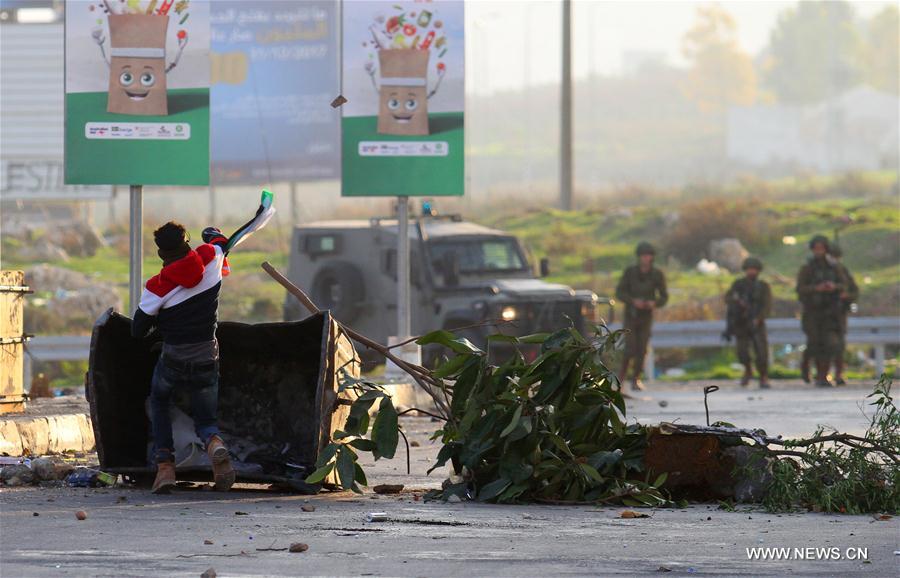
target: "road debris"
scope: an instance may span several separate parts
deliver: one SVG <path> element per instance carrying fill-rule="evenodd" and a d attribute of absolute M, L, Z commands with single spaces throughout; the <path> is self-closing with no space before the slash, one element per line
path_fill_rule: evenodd
<path fill-rule="evenodd" d="M 403 484 L 381 484 L 373 487 L 373 491 L 377 494 L 398 494 L 403 490 L 404 486 Z"/>
<path fill-rule="evenodd" d="M 309 548 L 308 544 L 304 543 L 292 543 L 289 548 L 288 551 L 292 553 L 301 553 L 307 551 Z"/>
<path fill-rule="evenodd" d="M 90 468 L 80 467 L 75 469 L 66 478 L 66 484 L 72 487 L 91 487 L 112 486 L 116 484 L 118 476 Z"/>
<path fill-rule="evenodd" d="M 217 576 L 216 570 L 212 567 L 210 567 L 200 575 L 200 578 L 216 578 Z"/>
<path fill-rule="evenodd" d="M 314 505 L 310 504 L 305 504 L 301 506 L 301 510 L 304 512 L 312 512 L 316 511 L 316 507 Z"/>
<path fill-rule="evenodd" d="M 651 517 L 647 514 L 638 512 L 631 510 L 625 510 L 620 513 L 619 518 L 648 518 Z"/>
<path fill-rule="evenodd" d="M 342 95 L 338 95 L 331 103 L 331 107 L 333 108 L 337 108 L 349 101 Z"/>
<path fill-rule="evenodd" d="M 204 541 L 204 545 L 213 545 L 213 541 L 208 539 L 205 539 Z"/>
<path fill-rule="evenodd" d="M 76 519 L 80 521 L 86 520 L 87 518 L 87 514 L 84 510 L 80 510 L 75 513 L 75 515 Z"/>
<path fill-rule="evenodd" d="M 233 515 L 240 516 L 248 516 L 249 514 L 249 513 L 241 511 L 235 511 L 235 514 Z"/>
<path fill-rule="evenodd" d="M 374 512 L 367 514 L 366 519 L 367 522 L 384 522 L 388 520 L 387 513 L 381 512 Z"/>
<path fill-rule="evenodd" d="M 413 447 L 420 447 L 420 443 L 416 440 L 412 440 L 411 442 L 410 440 L 410 446 Z"/>

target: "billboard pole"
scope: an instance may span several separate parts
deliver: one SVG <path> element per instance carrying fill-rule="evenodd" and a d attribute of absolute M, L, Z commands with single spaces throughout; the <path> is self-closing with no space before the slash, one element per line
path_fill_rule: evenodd
<path fill-rule="evenodd" d="M 397 304 L 398 322 L 397 337 L 402 340 L 409 338 L 411 334 L 409 285 L 410 281 L 410 253 L 409 230 L 409 215 L 408 198 L 400 196 L 398 200 L 398 238 L 397 261 Z"/>
<path fill-rule="evenodd" d="M 563 0 L 562 5 L 562 72 L 561 76 L 560 153 L 560 209 L 568 211 L 573 210 L 572 121 L 572 80 L 571 57 L 571 0 Z"/>
<path fill-rule="evenodd" d="M 138 307 L 142 290 L 142 214 L 143 210 L 142 201 L 142 195 L 143 189 L 142 185 L 130 185 L 130 231 L 129 286 L 129 311 L 132 315 Z"/>

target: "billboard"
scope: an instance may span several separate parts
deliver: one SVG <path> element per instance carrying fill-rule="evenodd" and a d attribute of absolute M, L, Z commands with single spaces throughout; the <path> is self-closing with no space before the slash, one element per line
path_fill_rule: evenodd
<path fill-rule="evenodd" d="M 212 155 L 212 180 L 214 184 L 251 184 L 276 181 L 298 181 L 337 178 L 339 174 L 339 135 L 340 112 L 328 106 L 339 90 L 338 2 L 310 0 L 261 0 L 252 2 L 213 2 L 211 15 Z"/>
<path fill-rule="evenodd" d="M 462 0 L 406 1 L 344 0 L 342 7 L 343 32 L 342 55 L 342 91 L 348 102 L 342 106 L 342 195 L 347 196 L 462 196 L 464 188 L 464 8 Z"/>
<path fill-rule="evenodd" d="M 209 2 L 197 0 L 104 0 L 97 2 L 72 2 L 67 5 L 65 33 L 65 179 L 67 184 L 208 185 L 209 178 Z"/>

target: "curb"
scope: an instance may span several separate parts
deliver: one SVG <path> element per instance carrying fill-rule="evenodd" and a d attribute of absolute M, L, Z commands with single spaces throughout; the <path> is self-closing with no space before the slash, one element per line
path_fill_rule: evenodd
<path fill-rule="evenodd" d="M 12 417 L 0 420 L 0 453 L 12 456 L 56 454 L 67 452 L 89 452 L 95 450 L 95 440 L 90 417 L 84 413 L 43 416 L 24 416 Z"/>

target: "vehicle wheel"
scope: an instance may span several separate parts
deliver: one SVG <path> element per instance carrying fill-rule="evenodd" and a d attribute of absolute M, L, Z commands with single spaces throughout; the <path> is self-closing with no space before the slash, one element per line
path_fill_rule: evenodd
<path fill-rule="evenodd" d="M 311 297 L 319 308 L 330 310 L 339 321 L 349 324 L 359 315 L 361 303 L 364 297 L 364 283 L 362 274 L 356 266 L 345 262 L 333 262 L 322 267 L 316 274 L 312 284 Z"/>

